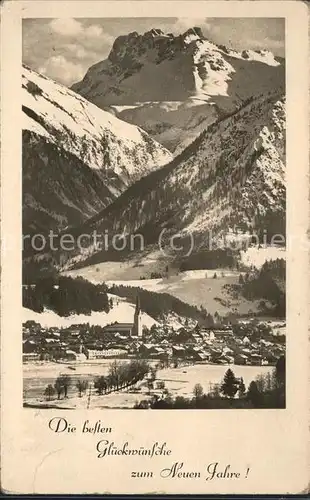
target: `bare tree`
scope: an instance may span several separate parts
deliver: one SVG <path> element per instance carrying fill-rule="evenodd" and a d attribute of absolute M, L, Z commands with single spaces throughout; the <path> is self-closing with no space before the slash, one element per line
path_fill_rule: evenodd
<path fill-rule="evenodd" d="M 64 375 L 63 378 L 64 393 L 64 397 L 67 398 L 68 388 L 70 387 L 71 383 L 71 379 L 69 375 Z"/>
<path fill-rule="evenodd" d="M 47 399 L 49 402 L 54 395 L 55 393 L 55 391 L 54 387 L 50 384 L 45 388 L 44 394 L 47 398 Z"/>
<path fill-rule="evenodd" d="M 58 377 L 55 382 L 54 387 L 57 393 L 57 398 L 60 399 L 60 397 L 63 391 L 63 386 L 62 382 L 61 377 Z"/>
<path fill-rule="evenodd" d="M 199 383 L 198 383 L 194 386 L 193 393 L 195 398 L 198 399 L 202 397 L 203 395 L 203 388 L 201 384 Z"/>
<path fill-rule="evenodd" d="M 67 398 L 68 390 L 71 384 L 71 379 L 69 375 L 60 375 L 56 380 L 54 386 L 57 392 L 57 396 L 59 400 L 62 393 L 63 392 L 64 393 L 64 397 Z"/>
<path fill-rule="evenodd" d="M 103 391 L 105 393 L 107 390 L 109 386 L 108 383 L 108 378 L 103 376 L 102 376 L 95 378 L 94 386 L 97 390 L 99 395 L 102 395 Z"/>
<path fill-rule="evenodd" d="M 88 386 L 88 382 L 85 380 L 80 380 L 80 378 L 77 382 L 76 386 L 79 392 L 79 397 L 82 397 L 82 394 L 87 390 Z"/>

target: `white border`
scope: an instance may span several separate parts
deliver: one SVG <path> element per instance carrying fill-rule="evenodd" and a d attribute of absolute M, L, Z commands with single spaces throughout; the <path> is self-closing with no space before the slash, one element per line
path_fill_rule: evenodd
<path fill-rule="evenodd" d="M 43 17 L 197 17 L 197 13 L 202 17 L 286 17 L 287 101 L 287 163 L 288 235 L 293 235 L 297 242 L 306 240 L 309 215 L 308 204 L 308 82 L 307 78 L 308 58 L 307 7 L 301 3 L 264 1 L 168 2 L 121 1 L 53 2 L 39 0 L 31 2 L 6 2 L 2 8 L 1 53 L 2 58 L 1 77 L 2 116 L 1 142 L 1 226 L 2 244 L 1 325 L 2 465 L 2 487 L 10 492 L 29 493 L 160 493 L 298 493 L 306 489 L 309 469 L 307 414 L 309 409 L 306 395 L 309 388 L 308 343 L 307 332 L 309 298 L 308 253 L 299 243 L 289 247 L 287 257 L 288 325 L 287 346 L 287 408 L 283 410 L 231 410 L 155 412 L 110 410 L 106 412 L 93 410 L 91 416 L 83 411 L 69 412 L 70 421 L 79 423 L 83 418 L 101 419 L 114 428 L 113 440 L 120 443 L 129 437 L 133 445 L 145 445 L 154 441 L 166 440 L 173 451 L 173 460 L 186 462 L 188 470 L 213 461 L 232 464 L 236 467 L 251 467 L 251 473 L 246 481 L 234 482 L 219 481 L 215 483 L 158 480 L 131 480 L 127 474 L 130 469 L 140 467 L 137 460 L 112 459 L 103 463 L 96 458 L 91 438 L 59 435 L 53 436 L 47 428 L 47 422 L 54 411 L 34 411 L 22 408 L 21 308 L 21 131 L 19 126 L 21 113 L 20 89 L 21 51 L 21 18 Z M 145 466 L 145 458 L 141 463 L 142 471 Z M 153 462 L 153 469 L 161 468 Z M 157 463 L 167 465 L 167 460 Z M 40 433 L 40 442 L 36 437 Z"/>

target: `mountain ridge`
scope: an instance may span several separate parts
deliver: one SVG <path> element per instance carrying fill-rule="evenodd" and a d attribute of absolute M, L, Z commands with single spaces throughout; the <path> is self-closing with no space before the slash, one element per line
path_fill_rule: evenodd
<path fill-rule="evenodd" d="M 285 89 L 285 73 L 284 60 L 265 50 L 244 50 L 240 52 L 214 43 L 206 38 L 197 26 L 180 35 L 166 34 L 157 28 L 140 35 L 136 31 L 116 38 L 108 57 L 89 68 L 83 79 L 72 86 L 73 89 L 103 109 L 107 109 L 122 119 L 142 127 L 155 139 L 176 154 L 183 149 L 208 126 L 224 114 L 232 112 L 250 97 L 271 91 Z"/>
<path fill-rule="evenodd" d="M 107 229 L 112 234 L 142 234 L 148 244 L 155 244 L 163 228 L 167 229 L 167 237 L 172 234 L 179 234 L 185 236 L 190 233 L 198 236 L 199 246 L 207 242 L 207 236 L 211 231 L 217 240 L 238 228 L 241 232 L 262 231 L 266 229 L 272 234 L 276 233 L 285 234 L 285 101 L 277 93 L 252 99 L 237 111 L 213 124 L 177 157 L 162 169 L 152 173 L 128 188 L 115 202 L 92 218 L 75 231 L 91 233 L 95 229 L 103 234 Z M 78 256 L 77 262 L 86 261 L 97 253 L 90 249 L 87 257 Z"/>
<path fill-rule="evenodd" d="M 61 229 L 71 224 L 78 224 L 109 204 L 126 188 L 151 170 L 163 165 L 171 158 L 171 154 L 151 138 L 141 129 L 120 120 L 109 113 L 100 109 L 72 91 L 41 75 L 24 66 L 23 71 L 23 164 L 24 186 L 23 192 L 24 214 L 24 226 L 27 231 L 34 232 L 49 223 L 53 229 Z"/>

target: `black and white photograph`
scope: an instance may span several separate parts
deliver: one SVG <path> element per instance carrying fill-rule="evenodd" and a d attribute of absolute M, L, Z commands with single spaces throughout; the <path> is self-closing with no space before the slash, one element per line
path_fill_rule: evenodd
<path fill-rule="evenodd" d="M 0 28 L 1 90 L 1 488 L 5 494 L 189 496 L 309 494 L 309 306 L 310 302 L 309 117 L 309 69 L 308 8 L 300 1 L 218 0 L 87 0 L 19 0 L 3 3 Z"/>
<path fill-rule="evenodd" d="M 81 18 L 23 19 L 22 28 L 23 59 L 22 78 L 22 122 L 23 338 L 23 407 L 46 409 L 248 409 L 285 408 L 286 300 L 286 199 L 285 22 L 284 18 Z"/>

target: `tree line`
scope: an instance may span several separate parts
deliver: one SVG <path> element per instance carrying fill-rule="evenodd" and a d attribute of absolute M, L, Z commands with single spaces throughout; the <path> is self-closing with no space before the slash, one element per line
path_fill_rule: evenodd
<path fill-rule="evenodd" d="M 129 362 L 123 362 L 115 360 L 109 365 L 108 374 L 96 377 L 93 382 L 94 387 L 98 395 L 102 395 L 121 390 L 129 387 L 144 379 L 149 373 L 148 382 L 154 382 L 156 377 L 156 370 L 149 365 L 145 360 L 132 360 Z M 74 387 L 77 389 L 79 397 L 82 397 L 90 387 L 88 380 L 79 378 L 76 382 L 68 374 L 58 376 L 54 384 L 48 384 L 44 391 L 44 395 L 49 402 L 56 396 L 58 400 L 68 398 L 68 391 Z"/>
<path fill-rule="evenodd" d="M 273 313 L 280 317 L 285 317 L 286 307 L 285 309 L 286 295 L 285 287 L 286 271 L 286 264 L 284 259 L 277 259 L 272 261 L 266 261 L 260 270 L 256 270 L 251 276 L 246 277 L 243 279 L 239 278 L 239 283 L 241 286 L 242 295 L 249 300 L 264 299 L 270 302 L 273 306 Z"/>
<path fill-rule="evenodd" d="M 95 285 L 80 277 L 74 278 L 62 276 L 56 277 L 48 277 L 38 279 L 34 284 L 23 287 L 23 306 L 37 312 L 43 312 L 44 308 L 50 309 L 61 316 L 68 316 L 72 314 L 84 314 L 88 315 L 93 311 L 101 311 L 108 312 L 112 305 L 108 298 L 107 291 L 107 287 L 104 283 Z"/>
<path fill-rule="evenodd" d="M 207 251 L 205 250 L 191 254 L 188 258 L 180 263 L 180 271 L 195 270 L 200 269 L 237 268 L 239 264 L 240 252 L 237 250 L 233 250 L 229 248 L 218 248 L 216 249 Z"/>
<path fill-rule="evenodd" d="M 130 302 L 135 303 L 137 295 L 139 294 L 141 310 L 156 319 L 164 319 L 166 315 L 172 311 L 181 316 L 185 316 L 197 320 L 203 318 L 203 315 L 199 309 L 167 293 L 159 293 L 147 290 L 140 287 L 135 287 L 120 285 L 114 285 L 110 287 L 109 292 L 116 295 L 127 298 Z"/>
<path fill-rule="evenodd" d="M 209 393 L 205 394 L 202 385 L 198 383 L 193 387 L 193 398 L 186 398 L 182 396 L 172 397 L 169 393 L 161 398 L 156 395 L 153 396 L 151 400 L 143 400 L 135 404 L 134 409 L 200 409 L 265 408 L 285 408 L 285 358 L 283 355 L 278 361 L 272 374 L 258 375 L 255 380 L 251 381 L 247 390 L 244 383 L 243 378 L 237 378 L 234 373 L 230 368 L 227 370 L 221 383 L 216 385 Z"/>
<path fill-rule="evenodd" d="M 109 366 L 108 376 L 100 376 L 95 379 L 94 386 L 99 395 L 106 394 L 109 392 L 121 390 L 129 387 L 144 379 L 147 374 L 151 371 L 151 376 L 155 381 L 156 373 L 151 368 L 147 362 L 143 360 L 133 360 L 129 362 L 121 362 L 116 360 Z"/>

